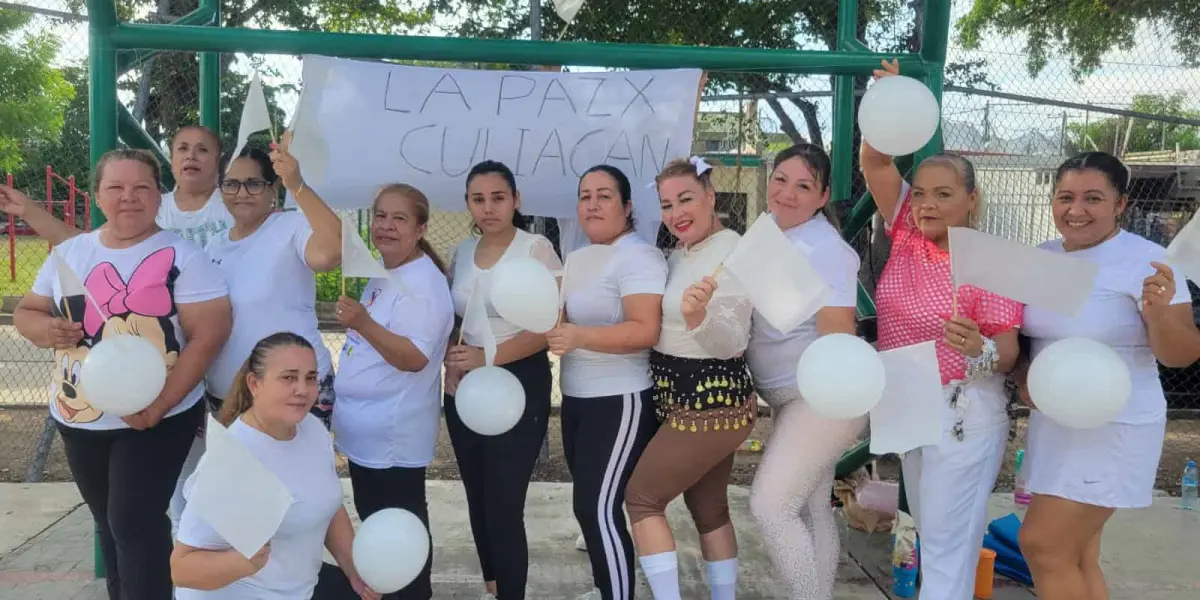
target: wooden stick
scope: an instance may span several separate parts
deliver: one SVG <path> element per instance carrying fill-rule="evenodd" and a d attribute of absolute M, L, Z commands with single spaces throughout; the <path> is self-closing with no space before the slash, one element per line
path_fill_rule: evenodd
<path fill-rule="evenodd" d="M 343 275 L 340 282 L 341 286 L 341 294 L 342 296 L 346 296 L 346 280 L 347 278 Z"/>

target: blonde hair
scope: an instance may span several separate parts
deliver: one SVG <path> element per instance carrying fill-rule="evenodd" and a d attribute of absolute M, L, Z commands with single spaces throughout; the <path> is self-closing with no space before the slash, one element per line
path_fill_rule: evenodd
<path fill-rule="evenodd" d="M 696 166 L 689 159 L 677 159 L 669 162 L 655 178 L 656 187 L 661 186 L 662 182 L 668 179 L 676 177 L 685 176 L 690 177 L 697 181 L 707 190 L 715 190 L 711 178 L 712 168 L 706 170 L 698 175 Z"/>
<path fill-rule="evenodd" d="M 372 204 L 372 211 L 377 210 L 382 197 L 389 194 L 395 194 L 406 198 L 411 201 L 415 208 L 416 216 L 419 225 L 426 225 L 429 221 L 431 210 L 429 201 L 426 195 L 414 186 L 404 183 L 393 183 L 381 187 L 374 197 Z M 439 255 L 423 235 L 418 242 L 418 246 L 435 264 L 444 275 L 447 271 L 446 265 Z"/>
<path fill-rule="evenodd" d="M 267 355 L 277 348 L 290 347 L 301 347 L 313 351 L 311 343 L 303 337 L 290 332 L 278 332 L 262 339 L 254 347 L 246 360 L 236 374 L 231 388 L 221 407 L 217 420 L 223 425 L 227 427 L 253 406 L 253 396 L 248 384 L 248 376 L 252 373 L 258 378 L 264 378 Z"/>
<path fill-rule="evenodd" d="M 96 165 L 93 176 L 93 192 L 98 191 L 103 178 L 105 168 L 109 163 L 124 160 L 132 160 L 146 165 L 151 171 L 157 192 L 161 187 L 161 169 L 156 157 L 148 151 L 139 149 L 119 149 L 107 152 L 101 156 Z"/>

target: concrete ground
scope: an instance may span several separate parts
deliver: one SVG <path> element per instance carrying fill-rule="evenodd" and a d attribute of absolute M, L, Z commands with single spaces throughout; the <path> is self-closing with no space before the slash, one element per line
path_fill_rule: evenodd
<path fill-rule="evenodd" d="M 35 484 L 0 484 L 0 600 L 104 600 L 103 582 L 93 580 L 92 520 L 71 482 Z M 1104 566 L 1110 578 L 1113 600 L 1182 600 L 1200 597 L 1200 573 L 1196 569 L 1196 540 L 1200 538 L 1200 513 L 1174 510 L 1175 499 L 1160 496 L 1153 508 L 1117 514 L 1105 535 Z M 585 554 L 573 548 L 578 531 L 570 512 L 570 485 L 534 483 L 526 506 L 531 556 L 529 600 L 568 600 L 589 589 L 590 574 Z M 478 566 L 468 524 L 463 493 L 458 482 L 430 481 L 429 494 L 434 541 L 434 583 L 438 599 L 479 598 Z M 839 600 L 884 600 L 890 587 L 889 535 L 844 530 L 845 546 L 835 598 Z M 739 536 L 741 567 L 738 597 L 744 600 L 785 598 L 774 581 L 762 543 L 749 517 L 746 488 L 730 487 L 732 511 Z M 682 503 L 674 503 L 669 514 L 679 539 L 683 597 L 693 599 L 708 597 L 696 536 Z M 1032 593 L 999 578 L 993 599 L 1000 600 L 1032 599 Z M 997 494 L 992 500 L 993 517 L 1012 512 L 1011 496 Z M 651 598 L 642 581 L 636 597 Z"/>

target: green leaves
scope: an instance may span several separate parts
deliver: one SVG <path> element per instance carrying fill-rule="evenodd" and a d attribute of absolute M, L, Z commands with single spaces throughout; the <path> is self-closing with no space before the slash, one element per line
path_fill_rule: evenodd
<path fill-rule="evenodd" d="M 0 37 L 5 42 L 0 48 L 0 123 L 0 172 L 20 170 L 25 164 L 30 148 L 57 140 L 64 123 L 64 114 L 76 91 L 65 79 L 60 71 L 50 65 L 59 52 L 60 42 L 51 32 L 30 26 L 32 14 L 0 8 Z"/>

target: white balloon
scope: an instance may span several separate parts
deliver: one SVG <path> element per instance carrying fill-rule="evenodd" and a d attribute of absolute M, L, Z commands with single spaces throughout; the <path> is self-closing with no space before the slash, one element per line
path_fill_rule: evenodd
<path fill-rule="evenodd" d="M 389 594 L 400 590 L 410 583 L 419 575 L 427 561 L 430 551 L 429 531 L 417 516 L 407 510 L 396 508 L 385 508 L 374 513 L 361 523 L 355 535 L 352 546 L 352 558 L 354 566 L 365 584 L 379 594 Z"/>
<path fill-rule="evenodd" d="M 888 76 L 875 81 L 864 94 L 858 113 L 858 123 L 864 139 L 875 149 L 890 156 L 900 156 L 912 154 L 924 146 L 935 134 L 939 123 L 940 111 L 936 98 L 926 85 L 915 79 L 903 76 Z"/>
<path fill-rule="evenodd" d="M 485 366 L 473 370 L 466 374 L 459 383 L 455 395 L 455 404 L 460 418 L 467 427 L 481 435 L 493 436 L 507 432 L 518 422 L 524 413 L 526 400 L 523 387 L 515 375 L 502 368 L 494 366 Z"/>
<path fill-rule="evenodd" d="M 826 418 L 844 420 L 864 416 L 878 404 L 884 392 L 886 380 L 884 365 L 877 352 L 869 343 L 853 335 L 838 333 L 820 337 L 806 348 L 797 365 L 797 384 L 802 398 L 815 411 Z"/>
<path fill-rule="evenodd" d="M 523 257 L 499 262 L 491 273 L 491 294 L 493 306 L 500 317 L 524 330 L 544 334 L 556 325 L 559 314 L 559 290 L 554 274 L 542 263 L 533 258 Z"/>
<path fill-rule="evenodd" d="M 1065 338 L 1052 343 L 1037 354 L 1030 365 L 1027 382 L 1030 396 L 1039 411 L 1064 427 L 1082 429 L 1095 428 L 1108 423 L 1123 410 L 1131 395 L 1132 385 L 1131 377 L 1126 363 L 1106 344 L 1086 338 Z"/>
<path fill-rule="evenodd" d="M 120 417 L 132 415 L 143 410 L 157 398 L 164 386 L 167 373 L 164 358 L 160 350 L 149 341 L 139 336 L 123 334 L 104 338 L 90 349 L 82 364 L 79 379 L 83 396 L 95 409 Z"/>

